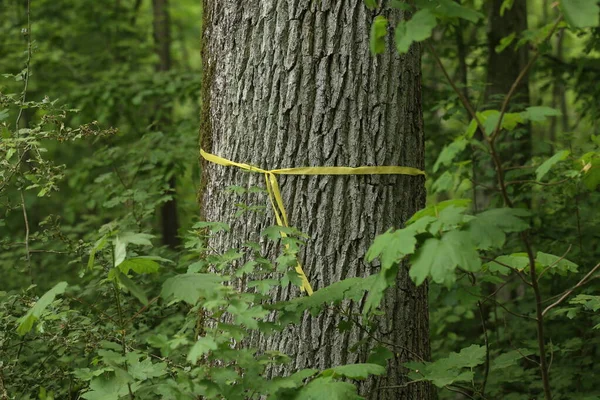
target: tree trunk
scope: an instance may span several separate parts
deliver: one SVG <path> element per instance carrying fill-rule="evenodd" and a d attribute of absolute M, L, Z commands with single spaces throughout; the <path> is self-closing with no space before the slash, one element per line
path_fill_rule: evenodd
<path fill-rule="evenodd" d="M 155 69 L 160 72 L 165 72 L 171 70 L 171 42 L 170 21 L 168 9 L 168 0 L 153 0 L 153 23 L 155 51 L 159 59 Z M 174 197 L 162 205 L 161 212 L 162 240 L 164 244 L 172 248 L 176 248 L 180 243 L 178 235 L 179 223 L 178 219 L 176 195 L 176 178 L 173 176 L 168 179 L 168 192 Z M 161 129 L 171 126 L 172 109 L 157 109 L 156 114 L 158 120 L 156 128 Z M 173 165 L 166 165 L 166 171 L 167 175 L 173 169 Z"/>
<path fill-rule="evenodd" d="M 362 0 L 318 1 L 262 1 L 204 0 L 203 97 L 201 144 L 208 151 L 234 161 L 252 164 L 268 169 L 305 166 L 401 165 L 423 168 L 424 142 L 421 100 L 420 48 L 415 47 L 404 57 L 396 55 L 391 39 L 386 54 L 374 57 L 369 52 L 369 31 L 375 15 L 366 9 Z M 317 290 L 342 279 L 374 273 L 377 269 L 365 262 L 364 255 L 375 236 L 393 226 L 399 227 L 416 211 L 425 205 L 424 178 L 407 176 L 280 176 L 280 186 L 291 223 L 310 236 L 300 261 L 311 284 Z M 405 268 L 401 268 L 395 288 L 390 289 L 383 305 L 384 313 L 376 335 L 383 341 L 394 343 L 397 356 L 389 364 L 387 377 L 363 383 L 361 393 L 371 399 L 429 399 L 432 392 L 429 385 L 419 383 L 402 388 L 398 387 L 407 381 L 400 364 L 417 357 L 429 358 L 427 286 L 414 287 Z M 305 315 L 301 324 L 274 336 L 257 338 L 256 343 L 260 350 L 279 350 L 291 356 L 292 363 L 269 371 L 273 375 L 282 375 L 307 367 L 324 369 L 336 365 L 366 361 L 369 351 L 375 344 L 371 339 L 354 350 L 353 346 L 365 336 L 357 327 L 340 334 L 338 328 L 341 318 L 337 311 L 325 311 L 316 318 Z M 271 215 L 247 214 L 237 219 L 232 218 L 238 199 L 223 189 L 231 185 L 261 185 L 264 179 L 261 175 L 203 163 L 203 214 L 207 220 L 231 223 L 233 235 L 216 238 L 213 246 L 221 251 L 249 240 L 258 241 L 260 230 L 274 223 Z M 275 299 L 287 299 L 302 295 L 296 287 L 287 287 L 273 294 Z M 267 205 L 265 195 L 248 198 L 250 203 Z M 396 22 L 403 15 L 395 10 L 387 16 Z M 350 304 L 351 311 L 358 312 L 361 305 Z"/>
<path fill-rule="evenodd" d="M 501 103 L 521 71 L 528 62 L 528 46 L 522 46 L 515 50 L 515 40 L 510 46 L 500 53 L 495 51 L 501 40 L 514 32 L 518 34 L 527 29 L 527 2 L 523 0 L 515 1 L 510 10 L 505 10 L 504 15 L 500 16 L 500 11 L 503 0 L 493 0 L 490 8 L 488 31 L 488 58 L 487 85 L 485 96 L 488 103 Z M 529 90 L 527 76 L 518 87 L 517 93 L 513 98 L 513 103 L 529 104 Z M 496 96 L 501 97 L 500 99 L 493 98 Z"/>
<path fill-rule="evenodd" d="M 503 0 L 492 0 L 489 5 L 488 28 L 487 36 L 488 40 L 487 84 L 484 96 L 485 108 L 499 110 L 506 96 L 519 75 L 528 62 L 528 51 L 527 46 L 522 46 L 515 50 L 516 39 L 509 46 L 499 53 L 495 51 L 502 39 L 513 33 L 520 35 L 527 27 L 527 5 L 525 0 L 518 0 L 514 2 L 510 10 L 505 10 L 502 16 L 500 12 Z M 509 137 L 502 136 L 499 141 L 499 152 L 504 164 L 513 166 L 525 164 L 532 157 L 532 141 L 530 125 L 526 125 L 511 132 Z M 485 186 L 495 186 L 496 179 L 489 156 L 478 153 L 474 171 L 474 181 Z M 529 105 L 529 92 L 528 79 L 526 76 L 520 83 L 510 103 L 509 112 L 513 109 L 520 111 Z M 490 204 L 492 194 L 486 189 L 476 188 L 474 209 L 479 210 L 485 210 Z M 478 139 L 483 140 L 482 134 L 478 132 Z"/>

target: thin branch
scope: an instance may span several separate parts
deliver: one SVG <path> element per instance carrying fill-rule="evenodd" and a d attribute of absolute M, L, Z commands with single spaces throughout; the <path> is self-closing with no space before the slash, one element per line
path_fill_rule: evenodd
<path fill-rule="evenodd" d="M 554 262 L 548 266 L 540 273 L 538 277 L 538 282 L 540 278 L 541 280 L 542 275 L 551 268 L 552 268 L 557 265 L 560 261 L 564 260 L 570 251 L 572 247 L 570 244 L 566 252 L 558 259 Z"/>
<path fill-rule="evenodd" d="M 557 301 L 548 306 L 543 310 L 542 315 L 543 316 L 549 311 L 553 308 L 561 304 L 565 300 L 577 289 L 586 284 L 588 280 L 600 267 L 600 263 L 599 263 L 594 267 L 574 286 L 570 289 L 565 292 Z"/>
<path fill-rule="evenodd" d="M 130 323 L 141 314 L 146 311 L 149 307 L 151 305 L 159 299 L 159 297 L 156 297 L 154 298 L 148 302 L 148 304 L 144 306 L 139 310 L 128 320 L 124 323 L 127 325 Z"/>
<path fill-rule="evenodd" d="M 543 186 L 553 186 L 565 183 L 571 180 L 570 178 L 567 178 L 562 180 L 553 182 L 542 182 L 534 180 L 524 180 L 508 181 L 504 184 L 507 186 L 519 184 L 533 184 Z"/>

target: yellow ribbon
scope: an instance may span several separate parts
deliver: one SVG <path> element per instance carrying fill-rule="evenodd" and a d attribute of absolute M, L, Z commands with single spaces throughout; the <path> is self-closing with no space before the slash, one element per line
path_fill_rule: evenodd
<path fill-rule="evenodd" d="M 307 167 L 289 168 L 269 170 L 262 169 L 248 164 L 239 163 L 208 153 L 201 149 L 201 156 L 206 160 L 215 164 L 228 167 L 231 166 L 252 172 L 261 173 L 265 176 L 266 186 L 269 197 L 278 226 L 289 227 L 287 215 L 283 202 L 276 175 L 378 175 L 393 174 L 410 175 L 414 176 L 419 175 L 425 175 L 425 172 L 417 168 L 398 166 L 372 166 L 350 167 Z M 313 290 L 299 262 L 298 262 L 295 268 L 296 272 L 300 275 L 302 281 L 301 290 L 306 291 L 308 295 L 312 295 Z M 282 237 L 286 237 L 285 233 L 281 232 Z"/>

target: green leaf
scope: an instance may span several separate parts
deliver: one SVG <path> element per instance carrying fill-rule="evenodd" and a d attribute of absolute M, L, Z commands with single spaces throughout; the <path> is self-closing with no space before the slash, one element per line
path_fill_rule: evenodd
<path fill-rule="evenodd" d="M 433 238 L 428 238 L 411 259 L 411 267 L 409 273 L 414 282 L 420 286 L 429 275 L 437 283 L 452 283 L 455 279 L 454 272 L 457 267 L 473 272 L 479 271 L 481 265 L 481 261 L 478 253 L 469 233 L 462 231 L 451 231 L 444 234 L 441 239 Z"/>
<path fill-rule="evenodd" d="M 437 21 L 433 13 L 429 9 L 424 9 L 416 12 L 409 21 L 401 21 L 397 26 L 395 30 L 395 35 L 396 47 L 399 54 L 404 54 L 408 52 L 412 43 L 415 42 L 419 42 L 428 39 L 431 35 L 433 30 L 437 24 Z"/>
<path fill-rule="evenodd" d="M 457 155 L 461 153 L 465 149 L 469 142 L 464 138 L 458 138 L 449 145 L 444 147 L 440 153 L 433 167 L 433 171 L 436 172 L 439 170 L 440 166 L 448 166 L 452 164 Z"/>
<path fill-rule="evenodd" d="M 123 241 L 117 235 L 117 237 L 114 241 L 114 267 L 118 266 L 125 260 L 126 256 L 126 249 L 127 243 Z"/>
<path fill-rule="evenodd" d="M 266 384 L 265 391 L 270 394 L 275 394 L 279 391 L 283 389 L 295 389 L 303 385 L 304 380 L 313 376 L 319 371 L 315 369 L 304 369 L 286 377 L 276 377 L 274 378 Z"/>
<path fill-rule="evenodd" d="M 540 165 L 536 170 L 536 178 L 539 182 L 550 170 L 550 169 L 558 163 L 566 159 L 570 154 L 570 150 L 562 150 L 557 153 Z"/>
<path fill-rule="evenodd" d="M 151 259 L 141 257 L 137 257 L 124 260 L 121 264 L 118 265 L 119 270 L 125 274 L 127 274 L 131 270 L 139 274 L 150 273 L 155 273 L 159 271 L 160 265 L 155 261 Z"/>
<path fill-rule="evenodd" d="M 484 346 L 475 345 L 471 345 L 470 347 L 464 348 L 458 353 L 451 353 L 448 359 L 449 361 L 447 365 L 448 367 L 461 368 L 472 368 L 478 365 L 483 364 L 486 354 L 486 350 Z"/>
<path fill-rule="evenodd" d="M 600 296 L 597 296 L 582 294 L 576 296 L 568 302 L 571 304 L 575 304 L 583 306 L 586 309 L 591 311 L 596 312 L 600 310 Z"/>
<path fill-rule="evenodd" d="M 207 336 L 199 338 L 189 352 L 186 360 L 193 364 L 196 364 L 198 360 L 205 354 L 218 348 L 217 344 L 213 338 Z"/>
<path fill-rule="evenodd" d="M 134 282 L 124 273 L 119 273 L 117 279 L 127 288 L 131 295 L 137 298 L 143 305 L 147 305 L 149 302 L 147 297 L 142 288 L 140 287 Z"/>
<path fill-rule="evenodd" d="M 506 274 L 510 273 L 507 271 L 503 271 L 508 268 L 503 265 L 506 265 L 514 269 L 521 271 L 529 267 L 529 261 L 528 257 L 526 253 L 512 253 L 514 254 L 499 256 L 494 260 L 498 262 L 491 262 L 487 264 L 489 269 L 493 272 L 497 271 Z"/>
<path fill-rule="evenodd" d="M 514 0 L 504 0 L 500 8 L 500 15 L 503 16 L 506 10 L 510 10 L 512 7 L 514 3 Z"/>
<path fill-rule="evenodd" d="M 191 227 L 194 229 L 203 229 L 208 228 L 208 229 L 211 233 L 215 233 L 223 231 L 229 231 L 231 227 L 227 224 L 219 222 L 211 222 L 201 221 L 196 223 Z"/>
<path fill-rule="evenodd" d="M 415 237 L 415 233 L 404 229 L 394 231 L 390 230 L 387 232 L 376 237 L 373 244 L 371 245 L 366 254 L 366 259 L 369 263 L 378 257 L 380 258 L 383 270 L 391 268 L 393 264 L 397 263 L 407 255 L 414 253 L 417 241 Z"/>
<path fill-rule="evenodd" d="M 143 381 L 149 379 L 156 378 L 167 374 L 167 365 L 165 362 L 153 363 L 149 357 L 140 362 L 139 360 L 140 356 L 134 353 L 127 353 L 128 368 L 127 372 L 135 379 L 139 381 Z"/>
<path fill-rule="evenodd" d="M 26 314 L 17 321 L 19 324 L 17 328 L 17 333 L 22 336 L 29 332 L 32 328 L 34 323 L 38 320 L 46 309 L 54 300 L 57 295 L 64 293 L 68 285 L 67 282 L 60 282 L 44 294 Z"/>
<path fill-rule="evenodd" d="M 543 122 L 548 117 L 555 116 L 559 116 L 561 115 L 560 111 L 549 107 L 541 106 L 534 106 L 532 107 L 527 107 L 525 111 L 520 114 L 523 118 L 529 120 L 533 122 Z"/>
<path fill-rule="evenodd" d="M 394 357 L 394 353 L 386 347 L 382 346 L 377 346 L 371 350 L 370 354 L 368 358 L 367 362 L 371 364 L 376 364 L 380 365 L 384 367 L 387 366 L 388 360 Z"/>
<path fill-rule="evenodd" d="M 407 221 L 407 226 L 416 223 L 420 219 L 426 216 L 437 217 L 439 216 L 440 212 L 449 207 L 453 207 L 460 208 L 464 209 L 470 205 L 471 201 L 470 199 L 455 199 L 451 200 L 447 200 L 427 207 L 417 212 Z M 432 221 L 429 219 L 428 223 Z"/>
<path fill-rule="evenodd" d="M 97 252 L 102 250 L 106 245 L 108 242 L 108 237 L 105 235 L 96 241 L 93 247 L 90 251 L 90 254 L 88 262 L 88 269 L 92 269 L 94 265 L 95 261 L 95 256 Z"/>
<path fill-rule="evenodd" d="M 600 11 L 597 0 L 561 0 L 560 3 L 565 19 L 572 27 L 576 28 L 595 27 L 599 25 L 600 21 L 599 17 Z"/>
<path fill-rule="evenodd" d="M 470 7 L 466 7 L 457 2 L 453 0 L 438 0 L 438 4 L 437 7 L 432 7 L 432 9 L 438 17 L 455 18 L 459 18 L 467 20 L 471 22 L 476 23 L 480 19 L 484 19 L 484 15 Z"/>
<path fill-rule="evenodd" d="M 500 53 L 506 49 L 513 42 L 516 37 L 516 32 L 513 32 L 507 36 L 502 38 L 499 43 L 495 48 L 495 53 Z"/>
<path fill-rule="evenodd" d="M 377 8 L 378 6 L 377 0 L 364 0 L 364 2 L 367 8 L 368 8 L 371 10 L 373 10 Z"/>
<path fill-rule="evenodd" d="M 526 349 L 520 349 L 518 350 L 513 350 L 506 353 L 502 354 L 494 359 L 490 367 L 492 371 L 501 369 L 516 365 L 519 360 L 534 353 L 530 350 Z"/>
<path fill-rule="evenodd" d="M 371 27 L 370 40 L 370 49 L 372 54 L 379 54 L 384 52 L 386 43 L 385 38 L 387 34 L 387 27 L 388 21 L 384 16 L 380 15 L 375 18 L 375 19 Z"/>
<path fill-rule="evenodd" d="M 431 381 L 434 385 L 440 388 L 457 382 L 465 382 L 472 381 L 474 374 L 472 370 L 468 371 L 463 371 L 464 367 L 471 369 L 476 366 L 484 363 L 485 355 L 485 347 L 476 345 L 462 349 L 460 353 L 452 353 L 446 358 L 441 359 L 431 363 L 421 362 L 410 362 L 403 365 L 416 372 L 409 373 L 410 378 L 416 381 L 425 380 Z"/>
<path fill-rule="evenodd" d="M 297 393 L 293 400 L 354 400 L 361 399 L 361 397 L 357 395 L 357 389 L 352 383 L 335 381 L 330 377 L 323 377 L 312 380 Z"/>
<path fill-rule="evenodd" d="M 328 369 L 322 372 L 320 376 L 330 376 L 334 378 L 347 378 L 357 380 L 363 380 L 367 378 L 371 375 L 383 375 L 386 371 L 385 367 L 378 364 L 348 364 Z"/>
<path fill-rule="evenodd" d="M 529 216 L 529 212 L 523 209 L 509 208 L 500 208 L 484 211 L 467 223 L 467 230 L 471 235 L 478 248 L 486 250 L 493 248 L 499 248 L 503 246 L 506 238 L 505 233 L 514 232 L 520 232 L 526 230 L 530 225 L 521 218 Z"/>
<path fill-rule="evenodd" d="M 552 265 L 550 272 L 558 273 L 560 275 L 564 276 L 570 272 L 574 273 L 578 272 L 578 265 L 564 258 L 554 255 L 541 252 L 537 252 L 536 257 L 536 264 L 544 268 Z"/>
<path fill-rule="evenodd" d="M 90 391 L 83 393 L 81 397 L 88 400 L 118 400 L 123 396 L 128 394 L 127 382 L 121 378 L 114 376 L 110 377 L 102 376 L 92 380 L 90 384 Z"/>
<path fill-rule="evenodd" d="M 227 280 L 226 278 L 215 274 L 206 273 L 202 274 L 196 273 L 190 273 L 186 274 L 181 274 L 166 280 L 163 284 L 161 293 L 161 297 L 169 300 L 184 301 L 193 306 L 200 297 L 207 298 L 212 296 L 223 288 L 222 283 Z"/>
<path fill-rule="evenodd" d="M 342 280 L 320 289 L 316 291 L 310 296 L 304 296 L 293 299 L 289 301 L 276 303 L 269 307 L 279 310 L 279 315 L 282 323 L 289 323 L 298 321 L 304 314 L 307 310 L 317 313 L 321 311 L 324 304 L 339 303 L 344 300 L 349 299 L 358 301 L 364 296 L 364 292 L 370 288 L 379 275 L 372 275 L 365 278 L 354 277 Z"/>

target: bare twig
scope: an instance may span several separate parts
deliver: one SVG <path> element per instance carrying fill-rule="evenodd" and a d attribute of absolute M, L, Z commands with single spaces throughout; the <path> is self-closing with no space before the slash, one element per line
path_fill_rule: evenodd
<path fill-rule="evenodd" d="M 559 299 L 550 305 L 545 308 L 542 313 L 542 317 L 544 315 L 553 308 L 561 304 L 565 300 L 577 289 L 586 284 L 588 280 L 600 267 L 600 263 L 599 263 L 594 267 L 574 286 L 561 295 Z"/>
<path fill-rule="evenodd" d="M 548 266 L 539 274 L 538 279 L 538 280 L 541 279 L 541 278 L 545 272 L 557 265 L 560 261 L 564 260 L 567 255 L 570 251 L 572 247 L 570 244 L 566 252 L 558 259 L 554 262 Z"/>

